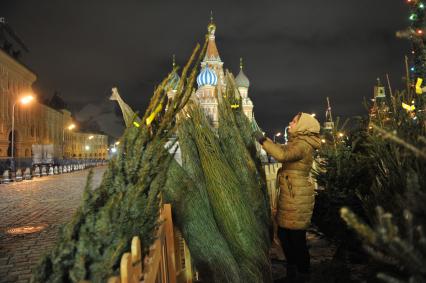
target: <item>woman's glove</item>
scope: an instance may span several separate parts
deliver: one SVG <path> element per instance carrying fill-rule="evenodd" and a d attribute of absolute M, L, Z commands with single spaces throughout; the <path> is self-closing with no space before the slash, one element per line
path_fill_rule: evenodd
<path fill-rule="evenodd" d="M 262 132 L 260 131 L 256 131 L 253 133 L 253 137 L 261 144 L 263 144 L 263 143 L 266 139 L 266 138 Z"/>

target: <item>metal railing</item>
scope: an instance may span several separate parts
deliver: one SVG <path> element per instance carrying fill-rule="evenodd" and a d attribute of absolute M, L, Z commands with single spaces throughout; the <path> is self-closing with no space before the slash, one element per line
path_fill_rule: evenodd
<path fill-rule="evenodd" d="M 15 167 L 15 171 L 11 171 L 11 165 L 10 160 L 6 159 L 0 160 L 0 183 L 9 183 L 15 181 L 30 180 L 34 177 L 39 177 L 51 175 L 56 175 L 75 171 L 97 166 L 106 165 L 109 160 L 99 159 L 78 159 L 56 160 L 52 163 L 47 163 L 35 164 L 29 159 L 24 159 L 16 159 Z"/>

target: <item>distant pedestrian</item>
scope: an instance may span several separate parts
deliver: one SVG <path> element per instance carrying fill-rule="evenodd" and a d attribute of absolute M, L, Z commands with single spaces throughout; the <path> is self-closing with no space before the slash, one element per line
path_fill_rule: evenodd
<path fill-rule="evenodd" d="M 315 199 L 314 192 L 314 185 L 310 178 L 310 173 L 313 163 L 313 154 L 315 150 L 319 148 L 321 143 L 319 138 L 320 124 L 312 115 L 304 113 L 300 113 L 289 123 L 289 131 L 290 137 L 288 143 L 284 145 L 276 144 L 268 138 L 264 137 L 261 132 L 256 132 L 255 137 L 262 146 L 264 150 L 276 160 L 282 163 L 282 169 L 277 176 L 280 189 L 276 219 L 278 223 L 278 236 L 281 242 L 287 261 L 287 278 L 290 283 L 292 280 L 303 281 L 309 278 L 310 270 L 310 258 L 308 249 L 306 243 L 306 231 L 310 224 L 314 206 Z"/>

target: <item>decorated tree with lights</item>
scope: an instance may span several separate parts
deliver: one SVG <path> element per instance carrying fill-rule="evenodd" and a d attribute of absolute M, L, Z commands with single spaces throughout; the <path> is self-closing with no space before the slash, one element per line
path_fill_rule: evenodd
<path fill-rule="evenodd" d="M 425 20 L 426 2 L 423 0 L 405 0 L 408 6 L 409 14 L 408 19 L 410 23 L 409 27 L 402 31 L 396 33 L 397 37 L 408 39 L 411 43 L 411 60 L 406 59 L 406 83 L 407 87 L 403 106 L 406 110 L 411 112 L 412 117 L 416 120 L 419 116 L 423 116 L 425 112 L 426 90 L 425 80 L 426 78 L 426 51 L 425 47 L 426 39 L 426 27 Z"/>
<path fill-rule="evenodd" d="M 416 80 L 418 78 L 425 79 L 426 73 L 426 61 L 425 42 L 426 38 L 425 35 L 426 31 L 425 26 L 425 12 L 426 4 L 421 0 L 406 0 L 409 10 L 409 16 L 410 26 L 406 29 L 402 31 L 398 31 L 397 34 L 398 37 L 407 39 L 411 42 L 412 46 L 412 64 L 410 67 L 411 75 L 412 79 Z"/>

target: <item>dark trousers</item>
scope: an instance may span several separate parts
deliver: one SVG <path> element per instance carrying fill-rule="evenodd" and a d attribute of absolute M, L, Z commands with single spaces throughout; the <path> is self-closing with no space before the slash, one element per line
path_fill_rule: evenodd
<path fill-rule="evenodd" d="M 295 265 L 298 271 L 302 273 L 310 273 L 310 257 L 306 242 L 306 230 L 292 230 L 284 228 L 278 227 L 278 236 L 281 242 L 285 256 L 287 260 L 287 265 Z"/>

